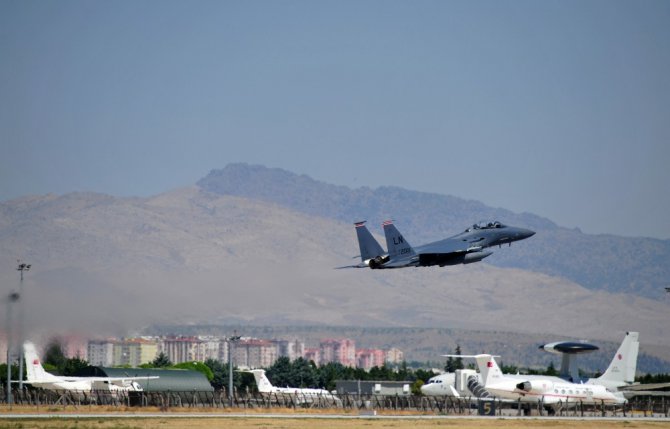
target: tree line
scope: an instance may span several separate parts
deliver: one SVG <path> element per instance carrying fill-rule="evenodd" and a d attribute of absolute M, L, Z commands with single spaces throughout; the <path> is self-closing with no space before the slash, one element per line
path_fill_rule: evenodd
<path fill-rule="evenodd" d="M 405 361 L 398 366 L 393 366 L 386 364 L 366 370 L 347 366 L 332 362 L 318 367 L 314 361 L 308 361 L 302 357 L 292 361 L 287 357 L 280 357 L 270 367 L 266 368 L 266 375 L 273 385 L 278 387 L 321 388 L 333 391 L 336 387 L 336 380 L 389 381 L 397 381 L 410 382 L 413 394 L 419 394 L 421 386 L 438 373 L 434 371 L 420 368 L 410 368 Z M 188 362 L 173 364 L 165 353 L 161 352 L 152 362 L 140 365 L 141 368 L 184 369 L 201 372 L 216 390 L 227 389 L 229 385 L 229 368 L 228 364 L 210 358 L 204 362 Z M 43 366 L 47 372 L 65 376 L 74 376 L 89 367 L 88 362 L 78 357 L 67 358 L 60 343 L 53 341 L 48 345 L 43 358 Z M 233 386 L 239 391 L 256 392 L 257 388 L 252 374 L 241 371 L 233 367 Z M 447 357 L 444 366 L 444 372 L 453 372 L 466 367 L 460 357 L 460 346 L 456 346 L 453 356 Z M 655 383 L 670 382 L 670 374 L 648 375 L 636 377 L 636 381 L 644 383 Z M 545 370 L 524 370 L 523 373 L 545 375 L 559 375 L 552 362 Z M 5 385 L 7 368 L 5 364 L 0 364 L 0 381 Z M 520 368 L 502 365 L 501 369 L 505 373 L 518 373 Z M 18 365 L 12 365 L 12 380 L 18 380 Z M 474 368 L 473 364 L 469 364 L 467 368 Z"/>

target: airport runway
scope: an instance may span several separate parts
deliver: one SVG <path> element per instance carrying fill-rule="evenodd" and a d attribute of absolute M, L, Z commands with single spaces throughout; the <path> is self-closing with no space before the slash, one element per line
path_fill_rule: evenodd
<path fill-rule="evenodd" d="M 413 415 L 379 415 L 323 414 L 294 414 L 220 413 L 168 413 L 62 413 L 0 414 L 0 420 L 67 419 L 202 419 L 291 419 L 304 420 L 308 419 L 323 420 L 406 420 L 410 421 L 425 420 L 497 420 L 526 421 L 535 420 L 565 422 L 585 421 L 600 422 L 662 422 L 670 424 L 670 417 L 633 417 L 629 416 L 607 417 L 560 417 L 538 416 L 496 416 L 486 417 L 474 415 L 470 416 Z"/>

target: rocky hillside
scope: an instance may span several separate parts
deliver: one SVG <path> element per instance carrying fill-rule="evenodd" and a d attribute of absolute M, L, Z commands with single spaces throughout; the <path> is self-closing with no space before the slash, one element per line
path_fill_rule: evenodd
<path fill-rule="evenodd" d="M 564 277 L 589 289 L 628 293 L 661 300 L 665 293 L 664 288 L 670 275 L 670 240 L 662 240 L 585 234 L 576 229 L 561 228 L 549 220 L 529 213 L 516 213 L 500 208 L 489 207 L 479 202 L 448 196 L 450 189 L 456 189 L 456 185 L 445 184 L 444 195 L 431 194 L 390 187 L 353 189 L 328 184 L 282 170 L 243 164 L 232 164 L 220 170 L 214 170 L 197 183 L 201 189 L 222 195 L 231 195 L 271 202 L 305 214 L 351 223 L 365 219 L 369 220 L 371 228 L 381 229 L 380 225 L 383 220 L 393 218 L 410 243 L 420 244 L 449 236 L 462 231 L 469 225 L 484 220 L 497 220 L 512 225 L 530 228 L 539 232 L 532 239 L 496 253 L 485 261 L 495 266 L 519 268 Z M 351 251 L 353 256 L 357 249 L 354 242 Z"/>
<path fill-rule="evenodd" d="M 153 323 L 230 323 L 264 325 L 303 325 L 385 327 L 418 327 L 501 331 L 618 341 L 626 330 L 640 330 L 643 341 L 665 347 L 669 346 L 667 303 L 637 295 L 589 289 L 565 278 L 516 268 L 497 267 L 485 263 L 445 268 L 413 268 L 401 270 L 333 270 L 335 266 L 347 264 L 357 248 L 352 224 L 293 210 L 271 202 L 208 192 L 194 186 L 149 198 L 120 198 L 96 194 L 31 197 L 0 204 L 0 253 L 3 257 L 0 281 L 7 289 L 19 287 L 15 264 L 18 256 L 33 264 L 33 268 L 26 276 L 26 304 L 32 329 L 73 329 L 119 334 Z M 510 248 L 499 249 L 494 256 L 523 250 L 535 237 Z"/>

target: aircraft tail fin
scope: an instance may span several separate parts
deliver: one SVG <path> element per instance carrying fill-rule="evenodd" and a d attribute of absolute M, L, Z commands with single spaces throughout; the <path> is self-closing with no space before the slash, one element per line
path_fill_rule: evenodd
<path fill-rule="evenodd" d="M 481 378 L 483 386 L 485 387 L 503 379 L 504 376 L 500 368 L 494 358 L 500 356 L 496 356 L 488 354 L 481 354 L 477 355 L 442 355 L 447 357 L 470 358 L 474 358 L 476 362 Z"/>
<path fill-rule="evenodd" d="M 597 380 L 617 383 L 622 386 L 634 382 L 639 348 L 639 344 L 638 340 L 639 336 L 639 332 L 628 332 L 613 358 L 610 364 L 602 376 L 598 377 Z"/>
<path fill-rule="evenodd" d="M 252 370 L 246 371 L 252 373 L 254 376 L 258 389 L 260 393 L 268 393 L 272 392 L 273 386 L 265 374 L 265 370 L 261 369 L 256 369 Z"/>
<path fill-rule="evenodd" d="M 27 376 L 26 383 L 39 382 L 58 381 L 59 378 L 45 371 L 40 361 L 34 344 L 30 342 L 26 342 L 24 345 L 24 353 Z"/>
<path fill-rule="evenodd" d="M 388 220 L 382 223 L 386 239 L 389 256 L 392 259 L 400 257 L 409 257 L 415 255 L 415 252 L 411 245 L 405 239 L 395 226 L 391 220 Z"/>
<path fill-rule="evenodd" d="M 501 370 L 494 358 L 494 356 L 485 354 L 482 354 L 475 357 L 482 379 L 484 387 L 490 385 L 504 377 Z"/>
<path fill-rule="evenodd" d="M 385 254 L 384 250 L 372 235 L 365 225 L 366 221 L 356 222 L 355 225 L 359 246 L 361 259 L 364 263 L 369 260 Z"/>

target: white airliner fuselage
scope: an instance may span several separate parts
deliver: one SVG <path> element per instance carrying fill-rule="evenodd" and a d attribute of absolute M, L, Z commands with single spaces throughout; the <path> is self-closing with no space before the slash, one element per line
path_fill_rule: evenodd
<path fill-rule="evenodd" d="M 536 375 L 504 374 L 507 378 L 515 380 L 517 384 L 528 381 L 547 384 L 551 383 L 557 392 L 571 400 L 578 400 L 585 395 L 589 395 L 589 389 L 593 386 L 600 386 L 611 392 L 617 392 L 619 388 L 633 384 L 636 370 L 639 345 L 639 332 L 627 332 L 621 344 L 614 355 L 608 368 L 600 377 L 588 379 L 584 384 L 570 383 L 559 377 Z M 431 378 L 421 389 L 423 394 L 429 396 L 480 396 L 470 390 L 467 382 L 473 374 L 473 370 L 458 370 L 456 374 L 452 373 L 446 373 Z M 532 397 L 535 393 L 526 393 L 525 397 Z M 481 382 L 481 377 L 476 381 Z M 476 390 L 476 384 L 472 383 Z"/>
<path fill-rule="evenodd" d="M 481 354 L 474 356 L 468 356 L 475 358 L 485 389 L 492 394 L 500 398 L 537 403 L 541 401 L 544 405 L 563 404 L 573 402 L 615 404 L 623 404 L 626 400 L 621 393 L 608 391 L 605 386 L 600 385 L 571 383 L 563 381 L 559 382 L 548 378 L 530 378 L 523 376 L 510 376 L 504 375 L 491 355 Z"/>

